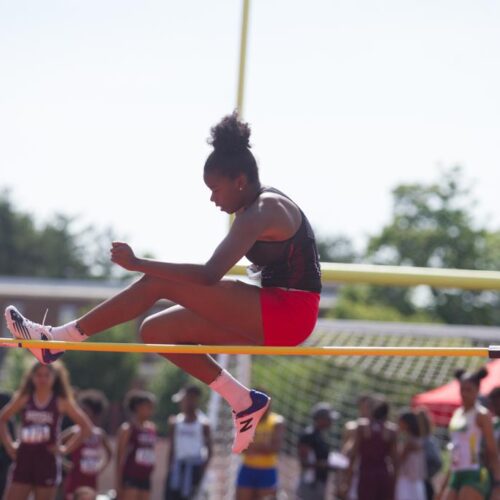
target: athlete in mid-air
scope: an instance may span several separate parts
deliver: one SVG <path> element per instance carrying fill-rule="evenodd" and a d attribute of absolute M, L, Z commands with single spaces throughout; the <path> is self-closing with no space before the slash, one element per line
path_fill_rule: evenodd
<path fill-rule="evenodd" d="M 211 192 L 211 201 L 224 212 L 235 215 L 231 229 L 205 264 L 178 264 L 138 258 L 128 244 L 120 242 L 112 243 L 111 260 L 127 270 L 144 273 L 140 279 L 112 298 L 99 305 L 79 319 L 58 327 L 43 326 L 26 319 L 12 306 L 7 307 L 5 315 L 10 332 L 17 338 L 71 341 L 82 341 L 97 333 L 140 316 L 147 311 L 160 299 L 168 299 L 178 305 L 146 318 L 140 329 L 143 340 L 149 343 L 180 344 L 294 346 L 303 342 L 312 332 L 317 319 L 321 286 L 320 267 L 314 234 L 306 216 L 292 200 L 278 190 L 261 185 L 256 161 L 250 149 L 250 128 L 234 114 L 225 117 L 212 129 L 210 142 L 213 148 L 204 165 L 204 181 Z M 252 439 L 259 420 L 266 411 L 270 400 L 267 395 L 249 389 L 238 382 L 210 356 L 195 354 L 162 354 L 169 360 L 219 393 L 234 410 L 236 433 L 233 451 L 238 453 L 246 449 Z M 261 272 L 261 286 L 223 278 L 243 256 L 247 257 Z M 33 354 L 44 364 L 62 354 L 46 349 L 32 349 Z"/>

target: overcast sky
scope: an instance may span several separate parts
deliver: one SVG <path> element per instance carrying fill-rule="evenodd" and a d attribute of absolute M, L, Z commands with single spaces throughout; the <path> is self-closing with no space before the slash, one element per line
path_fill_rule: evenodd
<path fill-rule="evenodd" d="M 0 188 L 10 188 L 15 204 L 44 220 L 56 212 L 80 216 L 81 225 L 110 226 L 140 252 L 148 249 L 164 260 L 204 261 L 227 230 L 227 218 L 209 203 L 209 192 L 202 182 L 202 166 L 209 149 L 206 140 L 211 126 L 235 107 L 241 7 L 240 0 L 59 0 L 0 0 Z M 390 191 L 397 183 L 435 180 L 439 167 L 462 164 L 470 181 L 475 180 L 479 220 L 500 229 L 500 2 L 493 0 L 301 0 L 252 0 L 244 116 L 253 125 L 253 149 L 260 165 L 262 181 L 289 193 L 302 207 L 322 235 L 346 233 L 361 245 L 368 234 L 375 232 L 388 220 L 391 204 Z"/>

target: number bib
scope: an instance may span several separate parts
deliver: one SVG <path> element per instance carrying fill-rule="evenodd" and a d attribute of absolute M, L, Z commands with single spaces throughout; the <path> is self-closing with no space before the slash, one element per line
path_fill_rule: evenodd
<path fill-rule="evenodd" d="M 154 466 L 156 459 L 154 449 L 150 448 L 137 448 L 135 455 L 135 462 L 140 465 L 150 467 Z"/>
<path fill-rule="evenodd" d="M 28 444 L 37 444 L 49 442 L 50 438 L 50 427 L 47 425 L 30 425 L 22 428 L 21 433 L 21 442 Z"/>

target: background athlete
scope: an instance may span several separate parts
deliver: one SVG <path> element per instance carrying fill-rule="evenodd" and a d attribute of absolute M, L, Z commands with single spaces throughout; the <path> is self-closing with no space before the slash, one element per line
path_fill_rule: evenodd
<path fill-rule="evenodd" d="M 9 329 L 15 337 L 70 341 L 78 341 L 139 316 L 147 311 L 160 299 L 168 299 L 178 305 L 147 318 L 141 326 L 141 337 L 148 343 L 223 345 L 298 345 L 310 335 L 316 323 L 321 289 L 319 261 L 314 235 L 307 218 L 297 205 L 281 192 L 261 185 L 256 161 L 250 149 L 250 128 L 233 114 L 225 117 L 211 130 L 212 151 L 204 165 L 204 181 L 211 192 L 211 201 L 224 212 L 236 215 L 231 229 L 205 264 L 177 264 L 138 258 L 127 243 L 115 242 L 111 250 L 111 260 L 127 270 L 143 273 L 143 277 L 126 289 L 77 320 L 57 328 L 39 325 L 25 318 L 11 305 L 6 310 L 6 318 Z M 224 370 L 209 355 L 164 354 L 166 358 L 219 393 L 231 406 L 235 414 L 236 434 L 233 451 L 242 452 L 251 442 L 258 422 L 267 409 L 269 398 L 264 394 L 247 389 Z M 244 255 L 261 271 L 261 287 L 223 278 Z M 45 349 L 30 349 L 43 362 L 49 362 L 59 354 Z"/>
<path fill-rule="evenodd" d="M 61 457 L 72 453 L 83 439 L 90 435 L 91 429 L 90 421 L 74 401 L 67 372 L 63 365 L 58 363 L 47 366 L 36 363 L 26 374 L 18 391 L 0 413 L 0 436 L 14 463 L 12 481 L 5 494 L 6 500 L 21 500 L 29 498 L 32 491 L 36 500 L 50 500 L 55 498 L 56 490 L 61 480 Z M 79 426 L 79 431 L 64 445 L 59 444 L 62 415 L 66 415 Z M 17 413 L 21 413 L 21 425 L 17 440 L 13 441 L 7 430 L 6 422 Z"/>

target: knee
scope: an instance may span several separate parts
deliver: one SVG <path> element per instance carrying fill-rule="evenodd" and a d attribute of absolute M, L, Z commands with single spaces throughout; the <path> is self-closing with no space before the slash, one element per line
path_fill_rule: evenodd
<path fill-rule="evenodd" d="M 155 343 L 155 337 L 154 330 L 155 332 L 154 323 L 154 319 L 151 317 L 146 317 L 141 324 L 139 331 L 141 338 L 144 343 Z"/>
<path fill-rule="evenodd" d="M 154 316 L 149 316 L 141 324 L 139 331 L 141 338 L 144 343 L 177 343 L 178 339 L 174 333 L 175 329 L 171 328 L 170 325 L 166 325 L 165 322 L 160 321 Z"/>
<path fill-rule="evenodd" d="M 152 296 L 158 300 L 161 298 L 161 285 L 162 281 L 155 277 L 153 277 L 148 275 L 144 275 L 137 280 L 133 286 L 139 287 L 144 295 L 148 296 Z"/>

